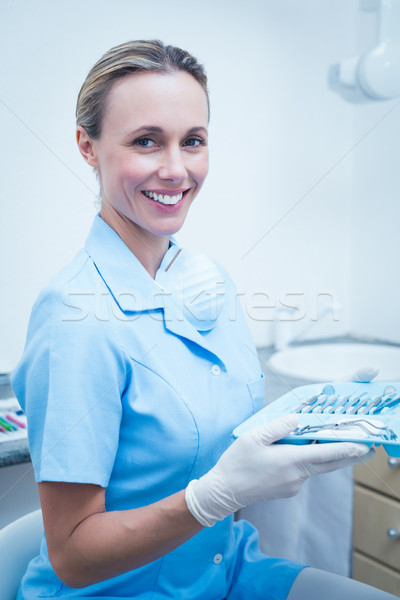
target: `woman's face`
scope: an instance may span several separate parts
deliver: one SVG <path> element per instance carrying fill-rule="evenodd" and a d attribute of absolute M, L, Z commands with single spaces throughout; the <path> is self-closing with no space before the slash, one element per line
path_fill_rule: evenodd
<path fill-rule="evenodd" d="M 208 106 L 205 92 L 194 78 L 185 72 L 179 71 L 170 73 L 139 73 L 117 80 L 109 92 L 100 139 L 91 141 L 92 157 L 88 162 L 98 170 L 102 192 L 102 203 L 107 205 L 107 209 L 118 213 L 147 235 L 165 236 L 176 232 L 181 228 L 191 204 L 201 188 L 208 170 L 207 128 L 208 120 Z"/>

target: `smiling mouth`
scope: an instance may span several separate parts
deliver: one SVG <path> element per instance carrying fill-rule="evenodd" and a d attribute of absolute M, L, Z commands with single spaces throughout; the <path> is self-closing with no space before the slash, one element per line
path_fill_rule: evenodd
<path fill-rule="evenodd" d="M 145 196 L 155 201 L 165 205 L 174 205 L 178 203 L 182 198 L 185 192 L 181 192 L 175 195 L 160 194 L 150 191 L 141 191 Z"/>

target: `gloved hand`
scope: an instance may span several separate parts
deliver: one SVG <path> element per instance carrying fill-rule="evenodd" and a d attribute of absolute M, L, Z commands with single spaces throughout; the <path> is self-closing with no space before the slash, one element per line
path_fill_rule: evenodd
<path fill-rule="evenodd" d="M 344 382 L 357 382 L 368 383 L 374 379 L 379 373 L 379 368 L 371 366 L 367 366 L 359 369 L 356 372 L 341 378 L 337 381 Z"/>
<path fill-rule="evenodd" d="M 204 526 L 210 526 L 241 508 L 259 501 L 294 496 L 299 490 L 302 484 L 312 475 L 321 474 L 352 465 L 367 459 L 374 454 L 365 444 L 344 442 L 302 445 L 281 444 L 272 445 L 278 440 L 286 436 L 298 426 L 298 415 L 290 414 L 243 434 L 224 452 L 215 466 L 198 480 L 192 480 L 186 489 L 185 497 L 188 508 L 194 517 Z"/>

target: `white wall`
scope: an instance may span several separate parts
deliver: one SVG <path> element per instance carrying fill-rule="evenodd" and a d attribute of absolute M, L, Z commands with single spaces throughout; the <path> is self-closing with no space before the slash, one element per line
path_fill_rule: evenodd
<path fill-rule="evenodd" d="M 400 264 L 400 237 L 399 233 L 400 215 L 400 106 L 388 113 L 395 102 L 383 102 L 376 105 L 366 107 L 357 117 L 357 132 L 360 137 L 372 124 L 379 122 L 383 115 L 388 114 L 371 133 L 362 145 L 358 153 L 355 170 L 357 184 L 353 206 L 353 229 L 358 231 L 352 242 L 352 256 L 353 278 L 351 290 L 351 329 L 355 334 L 400 343 L 400 321 L 399 308 L 400 286 L 399 276 Z"/>
<path fill-rule="evenodd" d="M 261 346 L 271 343 L 273 309 L 255 309 L 255 302 L 266 304 L 265 296 L 252 297 L 253 291 L 268 294 L 270 305 L 277 305 L 286 293 L 298 294 L 290 299 L 306 308 L 306 320 L 314 315 L 318 295 L 328 293 L 343 307 L 339 320 L 313 333 L 343 333 L 349 330 L 351 290 L 364 297 L 363 287 L 352 284 L 360 255 L 353 263 L 350 257 L 362 232 L 351 219 L 351 206 L 357 207 L 363 195 L 361 182 L 353 176 L 363 177 L 365 155 L 347 154 L 359 129 L 354 129 L 356 108 L 328 89 L 326 72 L 331 64 L 355 51 L 358 43 L 355 33 L 359 17 L 358 0 L 228 0 L 193 2 L 181 0 L 113 0 L 71 0 L 62 3 L 49 0 L 3 0 L 0 6 L 1 91 L 0 96 L 0 126 L 3 133 L 1 156 L 3 182 L 1 232 L 0 368 L 15 364 L 22 350 L 30 308 L 41 287 L 73 256 L 83 243 L 95 211 L 96 181 L 74 147 L 74 104 L 79 87 L 92 64 L 108 47 L 129 39 L 158 37 L 191 50 L 208 68 L 211 93 L 211 170 L 207 183 L 179 237 L 183 244 L 202 249 L 224 262 L 238 284 L 256 343 Z M 387 181 L 389 190 L 395 174 L 392 164 Z M 362 333 L 365 324 L 362 319 L 355 329 Z"/>
<path fill-rule="evenodd" d="M 399 272 L 400 254 L 400 98 L 390 101 L 382 101 L 359 105 L 355 111 L 355 143 L 359 142 L 355 154 L 354 170 L 355 192 L 352 204 L 352 238 L 351 255 L 352 259 L 351 312 L 351 330 L 358 335 L 400 343 L 400 327 L 399 308 L 400 286 Z M 357 25 L 360 47 L 364 50 L 375 43 L 375 31 L 376 15 L 367 13 L 360 13 Z"/>

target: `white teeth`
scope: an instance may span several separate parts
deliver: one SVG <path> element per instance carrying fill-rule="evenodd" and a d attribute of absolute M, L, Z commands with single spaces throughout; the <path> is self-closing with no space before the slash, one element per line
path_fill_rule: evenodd
<path fill-rule="evenodd" d="M 182 199 L 183 193 L 180 193 L 176 195 L 172 196 L 171 196 L 164 194 L 158 194 L 154 192 L 148 191 L 143 191 L 144 195 L 145 195 L 151 199 L 166 205 L 174 205 Z"/>

